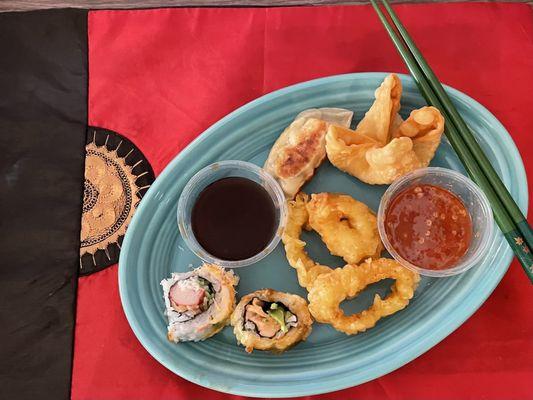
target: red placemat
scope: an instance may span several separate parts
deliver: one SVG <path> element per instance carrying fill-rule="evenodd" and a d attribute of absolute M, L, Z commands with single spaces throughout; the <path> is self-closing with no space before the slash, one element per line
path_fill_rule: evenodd
<path fill-rule="evenodd" d="M 171 9 L 132 11 L 96 11 L 89 14 L 89 125 L 104 127 L 124 134 L 140 148 L 158 174 L 174 156 L 207 127 L 237 107 L 265 93 L 301 81 L 334 74 L 364 71 L 407 71 L 370 6 L 330 7 L 255 9 Z M 533 130 L 533 13 L 529 5 L 521 4 L 486 3 L 456 4 L 400 5 L 396 9 L 440 79 L 475 98 L 495 114 L 511 133 L 522 154 L 529 176 L 533 176 L 533 148 L 530 137 Z M 531 399 L 533 395 L 533 318 L 532 287 L 515 261 L 491 297 L 472 318 L 440 344 L 411 363 L 388 375 L 363 385 L 317 398 L 414 399 Z M 176 376 L 157 363 L 140 345 L 128 325 L 122 310 L 118 293 L 117 270 L 116 266 L 79 280 L 79 288 L 72 393 L 73 399 L 209 399 L 238 398 L 199 387 Z"/>

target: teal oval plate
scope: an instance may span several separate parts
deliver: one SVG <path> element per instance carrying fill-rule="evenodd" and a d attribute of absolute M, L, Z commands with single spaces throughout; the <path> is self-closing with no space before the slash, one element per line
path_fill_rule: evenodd
<path fill-rule="evenodd" d="M 487 298 L 505 273 L 512 259 L 512 252 L 499 231 L 495 230 L 490 249 L 482 263 L 463 274 L 448 278 L 424 278 L 408 308 L 378 322 L 375 328 L 354 336 L 347 336 L 326 325 L 315 323 L 309 339 L 280 356 L 258 351 L 248 354 L 237 344 L 230 327 L 205 342 L 172 344 L 166 338 L 166 324 L 160 281 L 175 271 L 184 271 L 201 263 L 187 248 L 179 234 L 176 219 L 178 198 L 185 184 L 201 168 L 218 160 L 233 159 L 249 161 L 262 166 L 275 139 L 301 110 L 317 107 L 344 107 L 355 111 L 354 121 L 359 121 L 373 101 L 373 94 L 386 73 L 361 73 L 328 77 L 299 84 L 268 94 L 238 109 L 208 129 L 177 156 L 160 175 L 145 196 L 128 229 L 122 248 L 119 264 L 120 295 L 125 313 L 133 331 L 146 350 L 161 364 L 187 380 L 222 392 L 259 397 L 288 397 L 324 393 L 360 384 L 383 375 L 409 362 L 435 345 L 463 323 Z M 447 88 L 452 99 L 476 135 L 481 145 L 523 211 L 527 208 L 527 183 L 522 161 L 512 139 L 495 117 L 476 101 L 454 89 Z M 306 296 L 306 291 L 298 286 L 295 272 L 287 263 L 281 243 L 269 256 L 255 265 L 235 270 L 241 279 L 238 289 L 239 296 L 266 287 Z M 326 160 L 304 189 L 308 193 L 328 191 L 348 193 L 376 210 L 386 187 L 367 185 L 333 167 Z M 426 105 L 410 76 L 401 75 L 404 88 L 401 113 L 405 117 L 413 109 Z M 328 265 L 341 267 L 343 261 L 330 255 L 315 234 L 305 233 L 311 257 Z M 384 294 L 391 282 L 384 281 L 370 287 L 362 295 L 342 305 L 345 311 L 358 311 L 370 305 L 373 293 Z M 464 171 L 448 141 L 444 138 L 431 165 Z"/>

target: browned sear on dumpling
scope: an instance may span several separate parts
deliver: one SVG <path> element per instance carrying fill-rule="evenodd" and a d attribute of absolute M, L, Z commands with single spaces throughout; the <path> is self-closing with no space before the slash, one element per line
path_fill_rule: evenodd
<path fill-rule="evenodd" d="M 287 198 L 293 198 L 305 182 L 313 176 L 315 170 L 326 157 L 325 138 L 328 127 L 332 124 L 349 127 L 353 113 L 345 109 L 325 108 L 307 110 L 299 114 L 296 118 L 283 132 L 274 144 L 265 165 L 265 170 L 275 177 L 280 184 Z"/>
<path fill-rule="evenodd" d="M 280 150 L 280 155 L 277 157 L 275 169 L 279 177 L 284 178 L 290 178 L 298 175 L 307 170 L 309 165 L 321 162 L 325 156 L 324 140 L 327 128 L 327 124 L 323 121 L 313 118 L 306 121 L 302 128 L 295 134 L 296 144 L 292 145 L 288 145 L 284 148 Z"/>

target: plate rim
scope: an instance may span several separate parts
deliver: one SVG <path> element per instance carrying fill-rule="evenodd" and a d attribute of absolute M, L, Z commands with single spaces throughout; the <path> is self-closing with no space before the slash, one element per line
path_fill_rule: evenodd
<path fill-rule="evenodd" d="M 140 338 L 141 334 L 139 328 L 127 301 L 128 297 L 125 286 L 126 274 L 124 264 L 130 244 L 128 232 L 133 231 L 139 218 L 135 218 L 142 213 L 148 201 L 141 201 L 126 233 L 120 254 L 118 270 L 119 292 L 122 307 L 128 323 L 137 339 L 143 347 L 155 360 L 173 373 L 195 384 L 224 393 L 247 396 L 269 398 L 291 397 L 322 394 L 357 386 L 385 375 L 412 361 L 435 346 L 461 326 L 465 321 L 473 315 L 492 293 L 507 271 L 513 258 L 512 252 L 507 246 L 500 263 L 507 266 L 501 269 L 501 273 L 488 282 L 484 292 L 476 298 L 477 302 L 471 302 L 472 308 L 466 311 L 449 326 L 442 327 L 432 335 L 427 336 L 414 347 L 414 351 L 410 351 L 407 357 L 399 358 L 389 361 L 379 374 L 360 380 L 356 383 L 350 382 L 333 385 L 323 389 L 316 390 L 299 387 L 295 390 L 288 390 L 283 394 L 277 392 L 268 394 L 255 392 L 253 386 L 241 386 L 229 389 L 211 383 L 209 379 L 203 380 L 174 365 L 170 366 L 164 361 L 158 358 L 143 342 Z M 169 162 L 158 176 L 143 198 L 152 198 L 157 189 L 157 182 L 164 179 L 181 159 L 185 157 L 210 136 L 211 132 L 219 129 L 227 123 L 249 109 L 270 101 L 271 99 L 322 84 L 353 79 L 381 79 L 390 72 L 364 72 L 333 75 L 301 82 L 272 91 L 237 108 L 202 132 L 183 149 Z M 500 121 L 484 106 L 468 95 L 448 85 L 443 85 L 447 91 L 473 108 L 475 112 L 489 116 L 495 123 L 494 130 L 501 130 L 507 134 L 500 137 L 505 142 L 505 148 L 515 164 L 515 171 L 518 180 L 525 183 L 522 190 L 525 199 L 524 212 L 527 213 L 529 203 L 527 175 L 520 153 L 512 137 Z M 414 81 L 410 74 L 396 73 L 404 81 Z M 408 347 L 413 350 L 413 345 Z"/>

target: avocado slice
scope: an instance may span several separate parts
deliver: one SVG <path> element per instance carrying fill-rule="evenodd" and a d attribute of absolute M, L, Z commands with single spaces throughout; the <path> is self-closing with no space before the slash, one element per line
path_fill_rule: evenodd
<path fill-rule="evenodd" d="M 289 330 L 288 329 L 285 324 L 285 313 L 282 307 L 278 307 L 277 303 L 273 303 L 270 308 L 272 309 L 268 311 L 267 310 L 267 314 L 277 322 L 280 326 L 282 332 L 285 333 Z"/>

